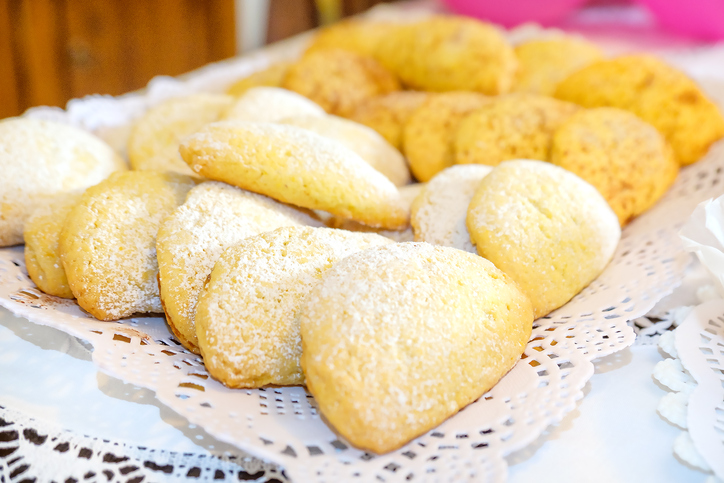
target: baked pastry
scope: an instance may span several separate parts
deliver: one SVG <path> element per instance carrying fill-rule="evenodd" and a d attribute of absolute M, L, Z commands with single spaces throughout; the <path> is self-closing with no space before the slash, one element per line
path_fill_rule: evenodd
<path fill-rule="evenodd" d="M 475 164 L 452 166 L 439 173 L 429 182 L 425 186 L 413 202 L 411 209 L 411 223 L 414 233 L 415 241 L 427 242 L 436 245 L 452 247 L 472 253 L 476 253 L 476 249 L 471 240 L 466 225 L 466 221 L 469 204 L 482 179 L 493 169 L 488 166 Z"/>
<path fill-rule="evenodd" d="M 37 208 L 47 205 L 58 194 L 83 189 L 98 183 L 115 171 L 128 169 L 123 160 L 103 141 L 81 129 L 62 123 L 19 117 L 0 121 L 0 195 L 0 247 L 9 246 L 23 243 L 23 231 L 26 220 Z"/>
<path fill-rule="evenodd" d="M 430 97 L 429 93 L 418 91 L 397 91 L 370 98 L 361 103 L 349 118 L 354 121 L 365 125 L 375 130 L 387 140 L 394 147 L 404 153 L 402 143 L 402 134 L 404 126 L 411 115 L 418 108 Z"/>
<path fill-rule="evenodd" d="M 724 136 L 724 119 L 720 110 L 702 91 L 695 82 L 680 71 L 650 55 L 629 55 L 610 60 L 603 60 L 590 65 L 571 75 L 557 86 L 555 97 L 587 107 L 615 107 L 630 111 L 659 130 L 671 145 L 680 164 L 687 165 L 699 160 L 707 151 L 711 144 Z"/>
<path fill-rule="evenodd" d="M 169 326 L 182 344 L 194 353 L 199 353 L 194 317 L 199 294 L 216 261 L 224 249 L 254 235 L 284 226 L 297 225 L 322 225 L 318 221 L 302 211 L 280 203 L 261 195 L 242 190 L 224 183 L 209 181 L 194 187 L 189 193 L 185 202 L 164 219 L 158 231 L 156 246 L 159 271 L 158 279 L 161 299 Z"/>
<path fill-rule="evenodd" d="M 303 299 L 319 281 L 325 271 L 342 258 L 371 246 L 393 243 L 386 238 L 373 234 L 355 233 L 325 228 L 286 227 L 249 238 L 225 250 L 214 267 L 209 280 L 200 297 L 196 314 L 196 324 L 199 344 L 206 368 L 212 376 L 230 387 L 260 387 L 268 384 L 289 385 L 303 384 L 304 377 L 298 362 L 302 352 L 297 311 Z"/>
<path fill-rule="evenodd" d="M 252 121 L 257 122 L 276 122 L 284 118 L 292 116 L 322 116 L 326 115 L 325 111 L 312 101 L 294 92 L 277 87 L 255 87 L 248 90 L 231 104 L 222 116 L 224 120 Z"/>
<path fill-rule="evenodd" d="M 132 171 L 114 174 L 104 181 L 86 190 L 79 203 L 69 212 L 60 235 L 60 253 L 70 288 L 81 307 L 99 320 L 116 320 L 137 313 L 163 313 L 157 281 L 158 269 L 155 246 L 157 233 L 162 220 L 181 204 L 193 184 L 191 178 L 177 174 L 148 171 Z"/>
<path fill-rule="evenodd" d="M 127 150 L 132 169 L 166 172 L 173 172 L 186 175 L 193 175 L 193 173 L 180 157 L 178 151 L 179 144 L 187 136 L 197 131 L 206 124 L 217 121 L 233 101 L 233 97 L 217 94 L 200 93 L 187 96 L 172 98 L 148 110 L 133 126 L 128 142 Z"/>
<path fill-rule="evenodd" d="M 338 143 L 296 126 L 266 123 L 234 122 L 228 121 L 208 125 L 198 133 L 188 138 L 180 149 L 181 155 L 195 172 L 207 178 L 226 182 L 244 189 L 269 196 L 282 202 L 315 210 L 323 210 L 338 216 L 355 220 L 374 227 L 401 229 L 408 225 L 409 211 L 402 201 L 396 187 L 382 174 L 374 169 L 355 153 Z"/>
<path fill-rule="evenodd" d="M 435 16 L 418 22 L 402 25 L 385 36 L 377 49 L 375 57 L 386 67 L 396 74 L 407 88 L 439 92 L 459 90 L 474 91 L 489 95 L 495 95 L 508 92 L 513 84 L 517 63 L 513 50 L 497 27 L 471 18 L 447 16 Z"/>
<path fill-rule="evenodd" d="M 558 36 L 553 38 L 529 40 L 515 47 L 515 53 L 519 63 L 519 67 L 512 90 L 518 92 L 526 92 L 544 95 L 553 95 L 558 84 L 567 77 L 582 68 L 603 58 L 603 53 L 596 45 L 581 38 L 569 36 Z"/>
<path fill-rule="evenodd" d="M 406 185 L 410 182 L 410 173 L 405 160 L 398 150 L 391 146 L 385 139 L 372 129 L 359 123 L 331 115 L 323 116 L 298 116 L 281 119 L 280 123 L 296 126 L 309 130 L 327 138 L 337 141 L 356 153 L 375 169 L 383 174 L 398 187 Z"/>
<path fill-rule="evenodd" d="M 620 238 L 620 226 L 617 217 L 595 188 L 574 174 L 556 166 L 541 161 L 515 160 L 502 163 L 493 169 L 481 182 L 469 206 L 467 227 L 480 255 L 489 260 L 518 283 L 521 289 L 531 300 L 535 317 L 541 317 L 564 304 L 584 288 L 602 272 L 612 257 Z"/>
<path fill-rule="evenodd" d="M 581 109 L 577 105 L 542 96 L 531 94 L 513 94 L 495 99 L 464 117 L 460 122 L 454 136 L 454 161 L 458 164 L 484 164 L 494 167 L 504 160 L 517 159 L 533 159 L 547 161 L 554 131 L 574 113 Z"/>
<path fill-rule="evenodd" d="M 656 129 L 629 112 L 614 108 L 599 108 L 579 111 L 560 127 L 554 136 L 550 161 L 555 164 L 577 175 L 595 187 L 604 197 L 618 217 L 622 226 L 652 206 L 673 183 L 678 173 L 679 166 L 668 143 Z"/>
<path fill-rule="evenodd" d="M 227 90 L 227 94 L 237 97 L 243 95 L 250 89 L 257 87 L 281 87 L 282 83 L 288 72 L 293 62 L 285 61 L 281 61 L 273 64 L 265 69 L 255 72 L 244 78 L 238 80 L 231 85 Z"/>
<path fill-rule="evenodd" d="M 530 302 L 511 279 L 482 257 L 451 248 L 421 243 L 402 243 L 371 248 L 343 259 L 326 272 L 304 301 L 299 312 L 302 341 L 302 365 L 308 390 L 313 394 L 322 414 L 343 437 L 358 448 L 383 453 L 394 450 L 436 426 L 478 398 L 499 381 L 518 361 L 530 337 L 533 319 Z"/>
<path fill-rule="evenodd" d="M 453 140 L 459 124 L 464 116 L 478 109 L 490 101 L 488 97 L 472 92 L 451 92 L 432 96 L 410 116 L 403 130 L 403 151 L 407 156 L 411 171 L 417 180 L 423 182 L 428 181 L 439 172 L 454 164 Z"/>
<path fill-rule="evenodd" d="M 294 91 L 310 99 L 320 105 L 326 112 L 348 118 L 363 101 L 369 98 L 401 89 L 396 77 L 371 57 L 340 49 L 329 50 L 317 50 L 306 55 L 292 66 L 283 84 L 284 88 Z"/>
<path fill-rule="evenodd" d="M 354 19 L 348 19 L 323 28 L 315 35 L 306 51 L 306 54 L 321 50 L 342 49 L 368 56 L 374 56 L 380 44 L 390 32 L 398 28 L 400 23 L 382 22 Z"/>
<path fill-rule="evenodd" d="M 28 275 L 41 291 L 47 294 L 63 298 L 73 299 L 74 297 L 70 289 L 60 256 L 59 243 L 59 238 L 65 219 L 70 211 L 74 208 L 81 198 L 81 193 L 62 193 L 51 200 L 49 204 L 41 207 L 34 211 L 25 224 L 24 235 L 25 246 L 24 255 Z"/>

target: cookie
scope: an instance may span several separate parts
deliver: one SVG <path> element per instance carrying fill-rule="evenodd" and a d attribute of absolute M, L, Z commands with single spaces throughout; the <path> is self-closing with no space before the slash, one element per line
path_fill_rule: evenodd
<path fill-rule="evenodd" d="M 378 453 L 391 451 L 435 427 L 492 388 L 518 361 L 530 337 L 533 319 L 530 302 L 512 280 L 485 259 L 459 250 L 422 243 L 402 243 L 373 248 L 351 255 L 333 266 L 305 299 L 299 312 L 302 341 L 302 365 L 308 389 L 314 396 L 321 413 L 342 436 L 356 447 Z"/>
<path fill-rule="evenodd" d="M 310 99 L 320 105 L 326 112 L 348 118 L 365 99 L 401 89 L 396 77 L 371 57 L 339 49 L 315 51 L 302 57 L 290 70 L 283 84 L 284 88 L 294 91 Z"/>
<path fill-rule="evenodd" d="M 615 107 L 630 111 L 659 130 L 671 145 L 680 164 L 687 165 L 699 160 L 707 151 L 710 145 L 724 136 L 724 119 L 720 110 L 703 92 L 696 83 L 683 73 L 651 55 L 629 55 L 610 60 L 599 61 L 572 74 L 557 86 L 555 97 L 587 107 Z"/>
<path fill-rule="evenodd" d="M 133 171 L 114 174 L 106 180 L 86 190 L 79 203 L 69 212 L 60 235 L 60 253 L 70 288 L 82 308 L 101 320 L 116 320 L 137 313 L 163 313 L 157 279 L 156 237 L 162 220 L 184 201 L 186 195 L 193 185 L 191 178 L 177 174 L 148 171 Z"/>
<path fill-rule="evenodd" d="M 249 90 L 256 87 L 280 87 L 290 68 L 293 62 L 282 61 L 273 64 L 262 70 L 253 73 L 246 77 L 236 81 L 227 89 L 226 94 L 233 96 L 238 97 L 244 94 Z"/>
<path fill-rule="evenodd" d="M 452 247 L 472 253 L 476 253 L 476 249 L 471 240 L 466 225 L 468 207 L 480 182 L 493 168 L 482 165 L 460 165 L 448 168 L 439 173 L 429 182 L 425 186 L 413 202 L 411 209 L 411 224 L 413 229 L 415 241 L 427 242 L 436 245 Z"/>
<path fill-rule="evenodd" d="M 542 96 L 531 94 L 515 94 L 497 98 L 461 119 L 454 136 L 453 147 L 455 164 L 482 164 L 494 166 L 505 160 L 518 159 L 532 159 L 545 161 L 549 160 L 550 148 L 554 131 L 574 113 L 581 109 L 577 105 Z"/>
<path fill-rule="evenodd" d="M 0 247 L 9 246 L 23 243 L 23 231 L 26 220 L 36 209 L 46 205 L 58 194 L 81 190 L 100 182 L 113 172 L 128 169 L 123 161 L 105 142 L 85 131 L 67 124 L 24 118 L 10 118 L 0 121 L 0 197 Z"/>
<path fill-rule="evenodd" d="M 226 182 L 244 189 L 269 196 L 279 201 L 314 210 L 323 210 L 338 216 L 355 220 L 370 226 L 391 229 L 402 229 L 408 224 L 409 212 L 392 182 L 343 145 L 296 126 L 266 123 L 228 122 L 213 123 L 187 139 L 180 149 L 181 155 L 195 172 L 207 178 Z"/>
<path fill-rule="evenodd" d="M 583 39 L 569 36 L 557 36 L 552 38 L 530 40 L 515 47 L 515 52 L 519 65 L 514 86 L 512 90 L 518 92 L 526 92 L 544 95 L 553 95 L 558 84 L 570 75 L 584 67 L 603 58 L 603 53 L 596 45 Z"/>
<path fill-rule="evenodd" d="M 260 387 L 268 384 L 293 385 L 303 384 L 304 380 L 299 361 L 302 352 L 297 311 L 304 298 L 319 281 L 325 271 L 342 258 L 371 246 L 393 243 L 385 238 L 374 234 L 353 233 L 324 228 L 286 227 L 249 238 L 225 250 L 214 267 L 209 280 L 200 297 L 196 314 L 196 324 L 199 344 L 206 368 L 213 377 L 233 388 L 247 388 Z"/>
<path fill-rule="evenodd" d="M 497 27 L 471 18 L 447 16 L 435 16 L 428 19 L 402 26 L 385 36 L 376 53 L 376 58 L 386 67 L 397 75 L 405 86 L 412 89 L 441 92 L 458 90 L 479 92 L 490 96 L 508 92 L 513 84 L 517 63 L 513 50 Z"/>
<path fill-rule="evenodd" d="M 233 103 L 225 112 L 222 117 L 226 120 L 232 120 L 262 122 L 276 122 L 284 118 L 292 116 L 322 116 L 326 115 L 325 111 L 319 106 L 310 100 L 292 91 L 276 87 L 256 87 L 250 89 L 237 99 Z"/>
<path fill-rule="evenodd" d="M 398 187 L 410 183 L 410 173 L 405 160 L 398 150 L 391 146 L 385 139 L 372 129 L 359 123 L 331 115 L 323 116 L 300 116 L 285 118 L 280 123 L 296 126 L 309 130 L 327 138 L 337 141 L 356 153 L 374 168 L 383 174 Z"/>
<path fill-rule="evenodd" d="M 439 172 L 454 164 L 453 140 L 459 124 L 463 117 L 486 104 L 491 99 L 478 93 L 466 92 L 451 92 L 432 96 L 419 108 L 411 115 L 403 131 L 403 151 L 407 156 L 411 171 L 417 180 L 423 182 L 428 181 Z"/>
<path fill-rule="evenodd" d="M 24 234 L 25 247 L 24 256 L 28 275 L 41 291 L 47 294 L 70 299 L 74 298 L 67 280 L 60 256 L 59 241 L 60 234 L 66 217 L 71 210 L 80 201 L 81 193 L 64 193 L 54 198 L 48 205 L 38 208 L 28 219 L 25 225 Z"/>
<path fill-rule="evenodd" d="M 489 260 L 518 283 L 522 291 L 530 298 L 536 318 L 544 316 L 567 302 L 600 274 L 612 257 L 620 237 L 620 226 L 617 217 L 595 188 L 574 174 L 556 166 L 541 161 L 515 160 L 502 163 L 491 171 L 481 182 L 470 204 L 467 219 L 467 227 L 480 255 Z"/>
<path fill-rule="evenodd" d="M 323 28 L 316 34 L 307 48 L 306 54 L 321 50 L 342 49 L 368 56 L 374 56 L 380 44 L 388 34 L 399 27 L 398 23 L 381 22 L 353 19 L 348 19 Z"/>
<path fill-rule="evenodd" d="M 189 193 L 185 202 L 164 219 L 158 231 L 156 245 L 159 273 L 160 296 L 169 325 L 181 343 L 194 353 L 199 353 L 194 317 L 199 294 L 216 261 L 224 249 L 254 235 L 284 226 L 297 225 L 322 225 L 306 213 L 261 195 L 242 190 L 224 183 L 209 181 L 194 187 Z"/>
<path fill-rule="evenodd" d="M 404 153 L 402 145 L 402 132 L 407 121 L 414 111 L 422 105 L 429 97 L 428 93 L 417 91 L 396 91 L 388 94 L 369 98 L 361 103 L 350 117 L 353 121 L 363 124 L 375 130 L 387 140 L 394 147 Z"/>
<path fill-rule="evenodd" d="M 148 110 L 134 125 L 129 138 L 127 148 L 129 159 L 132 169 L 165 172 L 172 172 L 188 175 L 194 174 L 180 157 L 178 151 L 180 142 L 187 136 L 197 131 L 206 124 L 218 121 L 234 100 L 231 96 L 202 93 L 170 99 Z"/>
<path fill-rule="evenodd" d="M 599 108 L 580 111 L 558 129 L 553 140 L 551 162 L 577 175 L 595 187 L 604 197 L 618 217 L 622 226 L 652 206 L 673 183 L 678 173 L 678 164 L 668 143 L 656 129 L 629 112 L 614 108 Z"/>

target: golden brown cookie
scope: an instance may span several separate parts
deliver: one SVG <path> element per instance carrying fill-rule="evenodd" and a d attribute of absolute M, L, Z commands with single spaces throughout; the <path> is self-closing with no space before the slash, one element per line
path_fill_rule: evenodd
<path fill-rule="evenodd" d="M 515 47 L 515 53 L 519 63 L 519 68 L 513 90 L 519 92 L 526 92 L 545 95 L 553 95 L 558 84 L 567 77 L 582 68 L 603 58 L 603 53 L 596 45 L 580 38 L 568 36 L 558 36 L 551 38 L 530 40 Z"/>
<path fill-rule="evenodd" d="M 351 19 L 342 21 L 321 29 L 312 40 L 306 51 L 306 54 L 320 50 L 339 49 L 346 50 L 369 56 L 374 56 L 380 44 L 389 33 L 400 27 L 395 23 Z"/>
<path fill-rule="evenodd" d="M 280 87 L 290 68 L 293 63 L 286 61 L 282 61 L 273 64 L 265 69 L 255 72 L 246 77 L 234 82 L 227 90 L 227 94 L 237 97 L 246 93 L 249 89 L 257 87 Z"/>
<path fill-rule="evenodd" d="M 398 187 L 408 184 L 411 178 L 409 169 L 403 156 L 381 136 L 371 128 L 350 120 L 331 115 L 323 116 L 298 116 L 281 119 L 280 123 L 296 126 L 309 130 L 327 138 L 337 141 L 356 153 L 374 168 L 383 174 Z"/>
<path fill-rule="evenodd" d="M 580 111 L 559 128 L 554 137 L 550 162 L 574 173 L 595 187 L 604 197 L 618 217 L 622 226 L 652 206 L 673 183 L 678 173 L 678 164 L 668 143 L 656 129 L 629 112 L 614 108 L 599 108 Z"/>
<path fill-rule="evenodd" d="M 482 164 L 494 166 L 505 160 L 518 159 L 533 159 L 547 161 L 554 131 L 574 113 L 580 110 L 579 106 L 547 97 L 530 94 L 514 94 L 497 98 L 466 116 L 460 121 L 453 140 L 454 160 L 456 164 Z"/>
<path fill-rule="evenodd" d="M 25 247 L 24 254 L 28 274 L 38 288 L 47 294 L 70 299 L 74 298 L 67 280 L 60 256 L 59 243 L 60 233 L 63 227 L 65 219 L 70 211 L 80 201 L 81 193 L 64 193 L 52 199 L 48 205 L 38 208 L 28 219 L 25 225 L 24 234 Z"/>
<path fill-rule="evenodd" d="M 403 84 L 412 89 L 441 92 L 459 90 L 474 91 L 490 95 L 495 95 L 508 92 L 513 84 L 517 63 L 513 50 L 497 27 L 471 18 L 447 16 L 437 16 L 415 23 L 404 25 L 386 35 L 376 52 L 376 58 L 399 77 Z"/>
<path fill-rule="evenodd" d="M 463 117 L 486 104 L 491 99 L 478 93 L 466 92 L 450 92 L 432 96 L 419 108 L 411 115 L 403 131 L 403 149 L 408 159 L 412 173 L 418 181 L 424 182 L 428 181 L 437 173 L 454 164 L 453 140 L 459 124 Z"/>
<path fill-rule="evenodd" d="M 268 384 L 289 385 L 303 384 L 304 378 L 299 361 L 302 350 L 297 312 L 304 298 L 319 281 L 325 271 L 338 261 L 351 254 L 372 246 L 393 243 L 388 239 L 374 234 L 354 233 L 324 228 L 286 227 L 249 238 L 225 250 L 214 267 L 209 280 L 200 297 L 196 314 L 196 324 L 199 344 L 206 368 L 212 376 L 230 387 L 260 387 Z"/>
<path fill-rule="evenodd" d="M 314 101 L 331 114 L 347 117 L 366 99 L 379 95 L 399 90 L 400 86 L 396 77 L 371 57 L 339 49 L 319 50 L 306 55 L 291 68 L 282 87 L 296 92 Z"/>
<path fill-rule="evenodd" d="M 322 414 L 334 428 L 356 447 L 380 453 L 391 451 L 433 428 L 478 398 L 496 384 L 518 361 L 530 337 L 533 319 L 530 302 L 511 279 L 482 257 L 451 248 L 421 243 L 402 243 L 371 248 L 348 257 L 334 265 L 305 299 L 299 312 L 302 340 L 302 364 L 308 389 L 313 394 Z"/>
<path fill-rule="evenodd" d="M 80 306 L 100 320 L 116 320 L 137 313 L 162 313 L 157 278 L 156 237 L 161 221 L 180 205 L 193 185 L 191 178 L 177 174 L 148 171 L 132 171 L 114 174 L 106 180 L 86 190 L 79 203 L 68 214 L 60 236 L 60 252 L 69 285 Z"/>
<path fill-rule="evenodd" d="M 135 124 L 129 137 L 127 149 L 132 170 L 165 171 L 188 175 L 194 175 L 179 155 L 178 150 L 180 142 L 187 136 L 197 131 L 206 124 L 217 121 L 234 100 L 231 96 L 202 93 L 182 97 L 172 98 L 148 110 Z"/>
<path fill-rule="evenodd" d="M 254 235 L 284 226 L 322 224 L 306 213 L 258 194 L 242 190 L 224 183 L 209 181 L 194 187 L 189 193 L 185 202 L 164 219 L 159 229 L 156 244 L 159 273 L 160 296 L 169 325 L 182 344 L 194 353 L 199 353 L 194 317 L 199 294 L 216 261 L 224 249 Z"/>
<path fill-rule="evenodd" d="M 310 209 L 327 211 L 337 216 L 353 219 L 374 227 L 402 230 L 408 223 L 409 213 L 396 188 L 387 178 L 343 145 L 296 126 L 267 123 L 253 123 L 228 121 L 208 125 L 198 133 L 188 138 L 180 149 L 181 155 L 195 172 L 207 178 L 226 182 L 244 189 L 269 196 L 277 200 Z"/>
<path fill-rule="evenodd" d="M 128 169 L 123 161 L 104 141 L 81 129 L 65 124 L 22 117 L 0 120 L 0 212 L 0 247 L 23 243 L 23 231 L 26 220 L 37 208 L 47 205 L 57 194 L 81 190 L 100 182 L 113 172 Z"/>
<path fill-rule="evenodd" d="M 558 85 L 555 96 L 561 99 L 579 104 L 585 107 L 615 107 L 630 111 L 659 130 L 671 145 L 680 164 L 687 165 L 699 160 L 707 151 L 712 143 L 724 136 L 724 119 L 720 110 L 702 91 L 696 83 L 680 71 L 650 55 L 629 55 L 610 60 L 599 61 L 574 73 Z"/>
<path fill-rule="evenodd" d="M 469 206 L 467 227 L 480 255 L 489 260 L 518 283 L 522 291 L 530 298 L 536 318 L 544 316 L 567 302 L 600 274 L 612 257 L 620 237 L 620 227 L 617 217 L 595 188 L 574 174 L 556 166 L 541 161 L 517 160 L 502 163 L 493 169 L 481 182 Z"/>
<path fill-rule="evenodd" d="M 388 94 L 370 98 L 362 102 L 353 113 L 349 119 L 365 125 L 375 130 L 397 149 L 402 151 L 402 135 L 405 124 L 414 111 L 422 105 L 429 97 L 428 93 L 417 91 L 396 91 Z"/>
<path fill-rule="evenodd" d="M 325 111 L 319 106 L 307 98 L 289 90 L 276 87 L 256 87 L 250 89 L 234 101 L 224 113 L 222 117 L 225 120 L 232 120 L 262 122 L 276 122 L 284 118 L 292 116 L 322 116 L 326 115 Z"/>

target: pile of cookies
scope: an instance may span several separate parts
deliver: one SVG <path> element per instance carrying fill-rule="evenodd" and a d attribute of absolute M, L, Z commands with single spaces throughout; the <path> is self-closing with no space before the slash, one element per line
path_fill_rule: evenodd
<path fill-rule="evenodd" d="M 185 347 L 202 356 L 210 375 L 232 388 L 306 384 L 326 418 L 353 445 L 377 452 L 390 451 L 437 425 L 486 392 L 516 364 L 530 337 L 533 320 L 561 307 L 601 273 L 613 256 L 624 224 L 653 205 L 673 182 L 680 166 L 696 161 L 724 132 L 723 115 L 689 78 L 657 59 L 639 55 L 606 60 L 596 47 L 580 39 L 561 37 L 511 46 L 497 27 L 466 18 L 434 17 L 405 25 L 348 21 L 321 31 L 300 60 L 273 65 L 231 85 L 226 94 L 203 93 L 172 99 L 147 111 L 133 126 L 127 147 L 130 171 L 108 145 L 79 129 L 20 117 L 0 122 L 0 169 L 11 175 L 0 180 L 0 247 L 24 242 L 28 273 L 43 292 L 76 300 L 81 307 L 99 320 L 116 320 L 139 313 L 165 313 L 170 329 Z"/>

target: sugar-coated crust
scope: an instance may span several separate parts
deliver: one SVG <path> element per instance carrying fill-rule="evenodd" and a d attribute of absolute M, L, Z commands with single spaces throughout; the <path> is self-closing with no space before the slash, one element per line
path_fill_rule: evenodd
<path fill-rule="evenodd" d="M 467 115 L 460 121 L 453 140 L 454 159 L 456 164 L 483 164 L 494 166 L 505 160 L 516 159 L 533 159 L 547 161 L 554 131 L 574 113 L 580 110 L 579 106 L 548 97 L 531 94 L 520 93 L 499 97 Z"/>
<path fill-rule="evenodd" d="M 262 122 L 276 122 L 284 118 L 294 116 L 323 116 L 327 114 L 319 105 L 303 96 L 289 90 L 278 87 L 255 87 L 248 90 L 231 104 L 222 117 L 226 120 L 232 120 Z"/>
<path fill-rule="evenodd" d="M 47 204 L 58 194 L 86 188 L 100 182 L 113 172 L 127 169 L 123 160 L 103 141 L 84 130 L 62 123 L 25 118 L 10 118 L 0 121 L 0 247 L 23 243 L 23 231 L 26 220 L 36 209 Z"/>
<path fill-rule="evenodd" d="M 253 123 L 227 121 L 211 124 L 187 139 L 180 148 L 182 156 L 195 172 L 207 178 L 226 182 L 244 189 L 269 196 L 277 200 L 306 208 L 326 211 L 338 216 L 355 220 L 371 226 L 392 229 L 403 229 L 409 222 L 409 211 L 395 186 L 383 175 L 343 145 L 296 126 L 266 123 Z"/>
<path fill-rule="evenodd" d="M 629 112 L 615 108 L 599 108 L 580 111 L 560 127 L 554 136 L 550 162 L 574 173 L 591 184 L 602 194 L 618 217 L 622 226 L 652 206 L 673 183 L 678 173 L 679 166 L 669 145 L 656 129 Z"/>
<path fill-rule="evenodd" d="M 416 241 L 451 247 L 472 253 L 476 253 L 476 249 L 471 240 L 466 224 L 467 213 L 470 202 L 482 179 L 493 169 L 488 166 L 475 164 L 453 166 L 442 171 L 426 184 L 422 191 L 415 199 L 411 208 L 411 221 Z"/>
<path fill-rule="evenodd" d="M 328 270 L 304 301 L 299 312 L 302 340 L 302 365 L 308 389 L 314 396 L 323 415 L 335 429 L 356 447 L 380 453 L 391 451 L 436 426 L 485 393 L 515 365 L 530 338 L 533 318 L 530 302 L 511 279 L 482 257 L 451 248 L 421 243 L 401 243 L 372 248 L 347 257 Z"/>
<path fill-rule="evenodd" d="M 183 138 L 197 131 L 206 124 L 218 121 L 234 100 L 231 96 L 217 94 L 199 93 L 170 99 L 148 110 L 134 125 L 128 141 L 128 155 L 132 169 L 165 172 L 173 172 L 192 176 L 194 174 L 178 155 L 179 144 Z"/>
<path fill-rule="evenodd" d="M 398 187 L 406 185 L 411 181 L 410 173 L 405 160 L 398 150 L 389 144 L 385 139 L 372 129 L 356 122 L 331 115 L 323 116 L 298 116 L 281 119 L 280 123 L 300 127 L 341 143 L 353 151 L 374 168 L 383 174 Z"/>
<path fill-rule="evenodd" d="M 209 373 L 229 387 L 260 387 L 268 384 L 289 385 L 303 384 L 304 377 L 299 364 L 302 349 L 297 311 L 304 298 L 319 281 L 325 271 L 342 258 L 371 246 L 393 243 L 392 241 L 374 234 L 355 233 L 325 228 L 286 227 L 249 238 L 225 250 L 214 267 L 211 276 L 200 297 L 196 314 L 196 324 L 199 346 Z"/>
<path fill-rule="evenodd" d="M 408 159 L 412 172 L 418 181 L 424 182 L 428 181 L 439 172 L 454 164 L 454 157 L 453 144 L 454 136 L 460 122 L 464 116 L 490 102 L 490 98 L 477 93 L 460 91 L 444 93 L 431 96 L 410 116 L 403 130 L 403 149 Z"/>
<path fill-rule="evenodd" d="M 285 88 L 296 92 L 316 102 L 328 113 L 346 117 L 352 114 L 359 104 L 369 98 L 401 89 L 396 77 L 371 57 L 340 49 L 329 50 L 318 50 L 306 55 L 291 68 L 283 84 Z"/>
<path fill-rule="evenodd" d="M 351 116 L 350 119 L 374 129 L 388 141 L 394 147 L 404 153 L 402 145 L 402 135 L 405 124 L 414 111 L 422 105 L 429 97 L 429 93 L 418 91 L 397 91 L 388 94 L 370 98 L 360 104 Z"/>
<path fill-rule="evenodd" d="M 227 90 L 227 94 L 237 97 L 246 93 L 249 89 L 257 87 L 280 87 L 290 68 L 293 63 L 288 61 L 277 62 L 262 70 L 255 72 L 244 78 L 238 80 L 231 85 Z"/>
<path fill-rule="evenodd" d="M 216 261 L 224 249 L 254 235 L 284 226 L 297 225 L 322 225 L 318 221 L 302 211 L 275 201 L 265 196 L 250 192 L 219 182 L 209 181 L 194 187 L 189 193 L 185 202 L 164 219 L 159 228 L 156 244 L 159 273 L 159 283 L 160 295 L 169 324 L 185 347 L 195 353 L 199 353 L 194 317 L 199 294 Z"/>
<path fill-rule="evenodd" d="M 194 183 L 190 177 L 176 174 L 147 171 L 132 171 L 114 174 L 106 180 L 86 190 L 79 203 L 68 214 L 60 236 L 61 258 L 70 287 L 80 306 L 100 320 L 115 320 L 137 313 L 162 313 L 157 280 L 158 268 L 155 245 L 157 233 L 162 220 L 181 204 Z"/>
<path fill-rule="evenodd" d="M 571 75 L 559 84 L 555 92 L 556 97 L 588 107 L 616 107 L 630 111 L 659 130 L 671 145 L 680 164 L 687 165 L 696 161 L 704 155 L 712 143 L 724 136 L 724 118 L 720 110 L 703 92 L 696 83 L 681 72 L 653 56 L 645 55 L 629 55 L 610 60 L 603 60 L 592 64 Z"/>
<path fill-rule="evenodd" d="M 447 16 L 435 16 L 428 19 L 402 26 L 390 32 L 379 45 L 375 57 L 399 77 L 404 85 L 413 89 L 442 92 L 458 90 L 473 91 L 494 95 L 508 92 L 513 84 L 517 63 L 513 50 L 497 27 L 471 18 Z"/>
<path fill-rule="evenodd" d="M 544 316 L 567 302 L 601 273 L 612 257 L 620 237 L 620 226 L 617 217 L 595 188 L 574 174 L 556 166 L 540 161 L 516 160 L 503 162 L 482 180 L 469 206 L 467 227 L 480 255 L 489 260 L 518 283 L 522 291 L 530 298 L 536 318 Z"/>
<path fill-rule="evenodd" d="M 60 256 L 59 239 L 66 217 L 80 200 L 81 193 L 63 193 L 53 198 L 48 205 L 38 208 L 27 220 L 24 231 L 24 257 L 28 274 L 38 288 L 47 294 L 70 299 L 74 298 L 69 286 Z"/>

